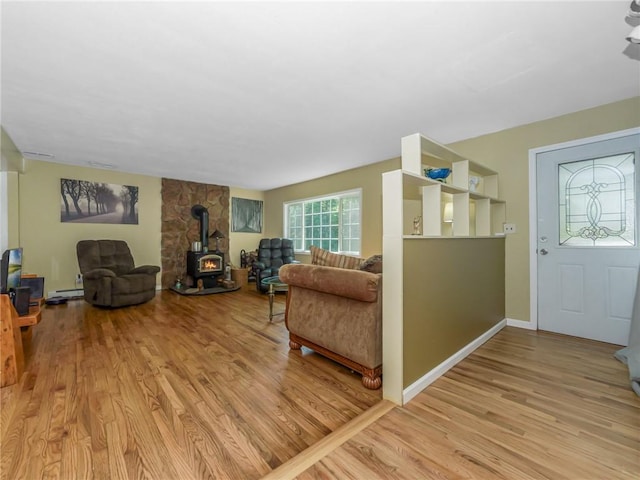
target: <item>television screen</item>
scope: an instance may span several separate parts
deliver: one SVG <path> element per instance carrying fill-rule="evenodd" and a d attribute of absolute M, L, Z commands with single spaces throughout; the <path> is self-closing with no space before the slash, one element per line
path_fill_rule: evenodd
<path fill-rule="evenodd" d="M 16 248 L 5 251 L 2 257 L 2 265 L 0 269 L 0 274 L 1 292 L 6 293 L 11 290 L 20 287 L 21 283 L 22 265 L 22 248 Z"/>

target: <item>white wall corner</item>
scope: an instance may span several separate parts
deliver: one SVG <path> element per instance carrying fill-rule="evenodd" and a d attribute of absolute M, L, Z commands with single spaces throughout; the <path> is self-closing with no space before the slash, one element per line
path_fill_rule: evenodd
<path fill-rule="evenodd" d="M 505 318 L 457 352 L 430 371 L 411 385 L 403 390 L 403 405 L 408 402 L 431 384 L 478 348 L 496 334 L 507 325 L 507 319 Z"/>

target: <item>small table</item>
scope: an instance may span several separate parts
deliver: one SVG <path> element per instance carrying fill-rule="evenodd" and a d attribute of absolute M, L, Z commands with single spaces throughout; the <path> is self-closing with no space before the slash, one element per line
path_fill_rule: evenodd
<path fill-rule="evenodd" d="M 288 292 L 288 284 L 284 283 L 280 280 L 279 276 L 272 276 L 270 277 L 264 278 L 261 282 L 262 285 L 269 287 L 268 293 L 269 297 L 269 321 L 271 322 L 274 315 L 284 314 L 286 312 L 273 313 L 273 305 L 274 297 L 276 292 Z"/>

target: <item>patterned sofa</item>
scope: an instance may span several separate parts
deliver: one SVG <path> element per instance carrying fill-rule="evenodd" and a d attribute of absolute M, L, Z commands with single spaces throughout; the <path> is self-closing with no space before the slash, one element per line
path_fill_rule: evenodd
<path fill-rule="evenodd" d="M 362 383 L 368 389 L 378 389 L 381 385 L 382 361 L 382 289 L 381 259 L 368 260 L 331 253 L 312 246 L 312 264 L 288 264 L 281 267 L 279 273 L 281 280 L 289 285 L 285 315 L 286 326 L 289 331 L 289 344 L 291 349 L 300 349 L 303 345 L 362 374 Z"/>

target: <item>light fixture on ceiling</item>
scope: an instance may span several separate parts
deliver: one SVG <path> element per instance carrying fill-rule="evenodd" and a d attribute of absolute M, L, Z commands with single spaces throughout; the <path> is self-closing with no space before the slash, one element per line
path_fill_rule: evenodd
<path fill-rule="evenodd" d="M 95 161 L 88 161 L 87 163 L 91 166 L 95 168 L 104 169 L 115 169 L 116 165 L 108 163 L 106 163 Z"/>
<path fill-rule="evenodd" d="M 626 38 L 629 42 L 636 44 L 640 44 L 640 25 L 634 28 Z"/>
<path fill-rule="evenodd" d="M 632 24 L 637 23 L 637 20 L 640 19 L 640 0 L 633 0 L 630 5 L 628 15 L 629 19 L 628 23 Z M 626 38 L 629 42 L 636 44 L 640 44 L 640 25 L 636 25 L 630 33 Z"/>
<path fill-rule="evenodd" d="M 40 160 L 50 160 L 55 158 L 56 157 L 52 154 L 34 151 L 23 151 L 22 154 L 24 158 L 28 158 Z"/>

